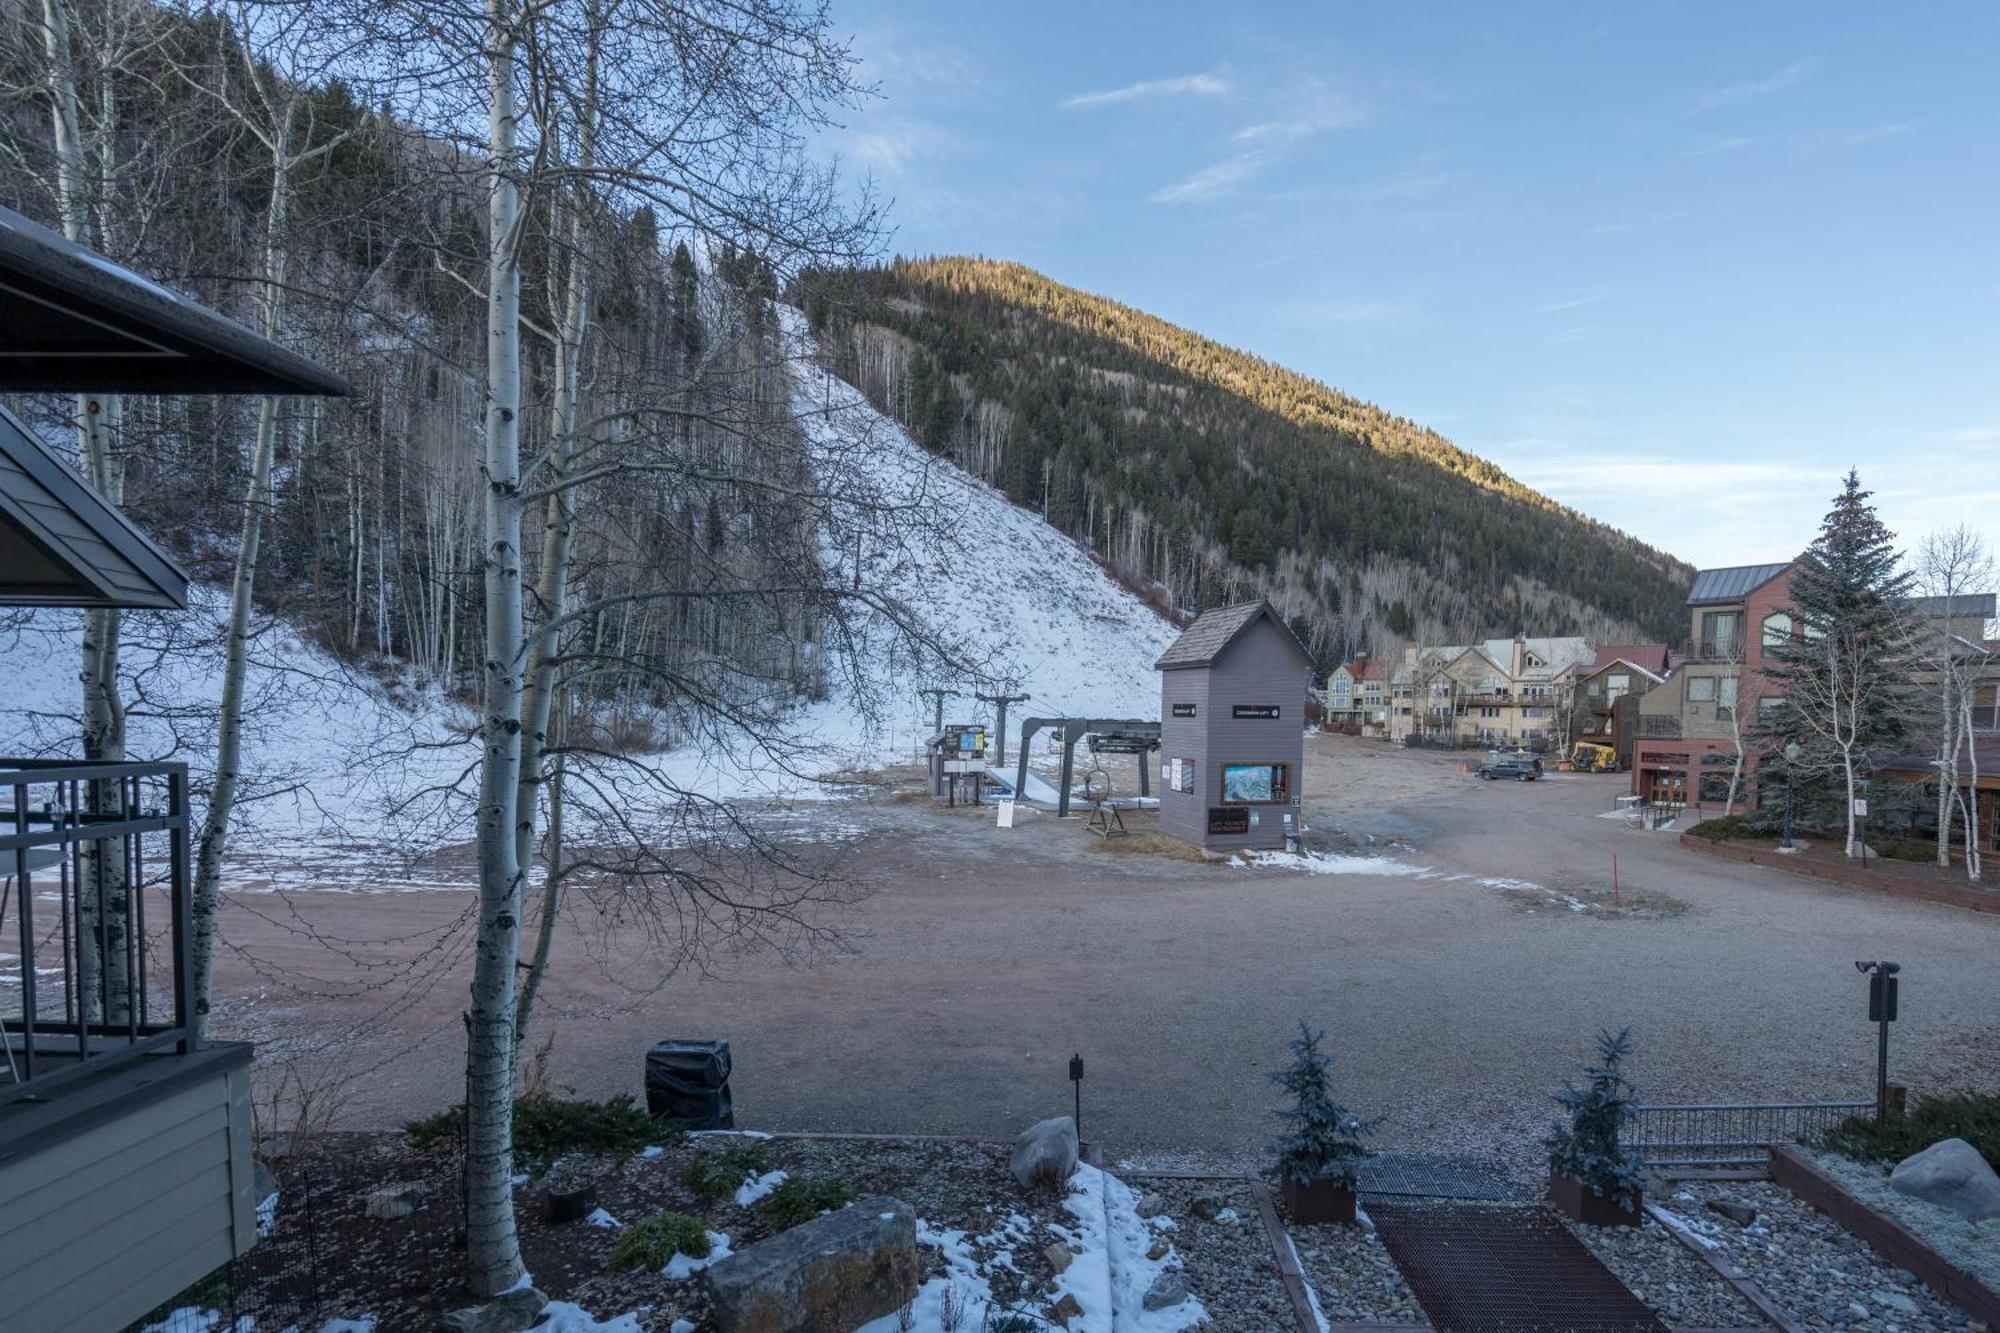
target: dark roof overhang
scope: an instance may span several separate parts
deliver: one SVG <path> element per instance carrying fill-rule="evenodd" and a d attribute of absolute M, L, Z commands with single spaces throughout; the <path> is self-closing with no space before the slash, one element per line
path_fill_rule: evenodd
<path fill-rule="evenodd" d="M 231 320 L 8 209 L 0 208 L 0 347 L 0 392 L 70 391 L 108 393 L 344 395 L 349 387 L 339 376 Z"/>

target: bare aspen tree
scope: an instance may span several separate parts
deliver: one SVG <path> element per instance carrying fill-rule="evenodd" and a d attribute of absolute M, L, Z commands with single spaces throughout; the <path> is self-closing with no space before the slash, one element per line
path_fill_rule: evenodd
<path fill-rule="evenodd" d="M 1966 787 L 1976 791 L 1977 757 L 1972 728 L 1971 700 L 1978 671 L 1988 656 L 1983 641 L 1983 625 L 1968 626 L 1972 634 L 1961 633 L 1955 613 L 1961 597 L 1991 590 L 1995 567 L 1978 533 L 1967 525 L 1960 525 L 1928 534 L 1919 544 L 1914 561 L 1917 587 L 1942 608 L 1943 626 L 1922 631 L 1917 652 L 1924 669 L 1934 677 L 1936 764 L 1938 770 L 1936 864 L 1948 867 L 1954 814 L 1965 829 L 1967 874 L 1976 881 L 1980 875 L 1976 800 L 1966 800 Z M 1961 786 L 1961 757 L 1972 765 L 1973 775 Z"/>
<path fill-rule="evenodd" d="M 307 94 L 343 56 L 323 17 L 301 8 L 237 5 L 231 11 L 211 80 L 176 72 L 251 136 L 269 157 L 268 198 L 263 221 L 256 309 L 258 331 L 274 341 L 283 334 L 289 276 L 290 207 L 298 172 L 337 148 L 347 134 L 315 135 Z M 215 774 L 196 845 L 193 891 L 193 953 L 197 1032 L 207 1035 L 223 859 L 242 775 L 244 689 L 262 538 L 271 501 L 270 480 L 282 412 L 278 398 L 266 395 L 259 402 L 241 506 L 240 530 L 231 588 L 218 715 Z"/>

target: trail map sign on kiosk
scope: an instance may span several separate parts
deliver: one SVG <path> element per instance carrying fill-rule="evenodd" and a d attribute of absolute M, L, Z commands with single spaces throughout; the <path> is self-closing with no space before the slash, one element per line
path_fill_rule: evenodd
<path fill-rule="evenodd" d="M 1160 830 L 1206 849 L 1283 848 L 1300 833 L 1304 708 L 1311 672 L 1310 657 L 1268 603 L 1259 601 L 1204 612 L 1155 663 L 1162 674 L 1161 739 L 1164 780 L 1160 801 Z"/>

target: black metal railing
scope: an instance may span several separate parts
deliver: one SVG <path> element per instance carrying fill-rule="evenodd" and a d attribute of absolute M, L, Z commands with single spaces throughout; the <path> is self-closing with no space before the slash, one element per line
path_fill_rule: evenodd
<path fill-rule="evenodd" d="M 1682 722 L 1680 716 L 1658 714 L 1650 715 L 1642 714 L 1638 719 L 1638 729 L 1640 737 L 1648 739 L 1680 739 L 1682 735 Z"/>
<path fill-rule="evenodd" d="M 0 958 L 0 1107 L 162 1051 L 194 1049 L 187 772 L 184 764 L 0 759 L 0 947 L 13 956 Z"/>
<path fill-rule="evenodd" d="M 1873 1112 L 1873 1101 L 1703 1104 L 1642 1104 L 1634 1107 L 1620 1139 L 1623 1147 L 1649 1165 L 1661 1167 L 1745 1167 L 1763 1164 L 1772 1144 L 1808 1141 L 1854 1115 Z"/>

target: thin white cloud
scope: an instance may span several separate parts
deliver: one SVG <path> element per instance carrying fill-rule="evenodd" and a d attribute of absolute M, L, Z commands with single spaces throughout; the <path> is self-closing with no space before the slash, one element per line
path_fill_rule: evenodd
<path fill-rule="evenodd" d="M 1553 301 L 1535 308 L 1538 314 L 1554 314 L 1583 308 L 1598 304 L 1610 299 L 1613 294 L 1608 288 L 1589 288 L 1578 292 L 1569 297 Z"/>
<path fill-rule="evenodd" d="M 1713 89 L 1699 96 L 1695 108 L 1698 113 L 1768 97 L 1797 85 L 1805 80 L 1817 62 L 1809 59 L 1795 62 L 1764 78 L 1750 80 Z"/>
<path fill-rule="evenodd" d="M 1213 97 L 1225 95 L 1231 90 L 1228 82 L 1213 73 L 1191 75 L 1137 82 L 1119 88 L 1083 93 L 1068 98 L 1061 105 L 1066 109 L 1083 109 L 1156 98 L 1191 96 Z"/>
<path fill-rule="evenodd" d="M 1720 155 L 1759 145 L 1765 141 L 1762 136 L 1739 135 L 1722 137 L 1711 137 L 1683 150 L 1681 156 L 1685 158 L 1697 158 Z"/>
<path fill-rule="evenodd" d="M 1938 443 L 1964 445 L 2000 445 L 2000 424 L 1987 424 L 1947 429 L 1931 432 L 1928 437 Z"/>
<path fill-rule="evenodd" d="M 1415 303 L 1375 298 L 1332 298 L 1323 300 L 1293 303 L 1280 312 L 1288 322 L 1307 328 L 1324 328 L 1349 325 L 1383 324 L 1411 318 L 1419 312 Z"/>
<path fill-rule="evenodd" d="M 882 119 L 869 128 L 855 130 L 846 137 L 846 150 L 862 164 L 881 175 L 894 177 L 923 161 L 937 158 L 956 147 L 959 141 L 951 132 L 930 121 L 907 117 Z"/>
<path fill-rule="evenodd" d="M 1898 121 L 1855 130 L 1830 132 L 1829 137 L 1836 143 L 1844 146 L 1859 147 L 1903 136 L 1914 131 L 1922 124 L 1918 121 Z"/>
<path fill-rule="evenodd" d="M 1262 149 L 1238 154 L 1208 165 L 1180 180 L 1154 191 L 1148 198 L 1153 203 L 1201 203 L 1234 194 L 1258 175 L 1268 163 L 1271 155 Z"/>

